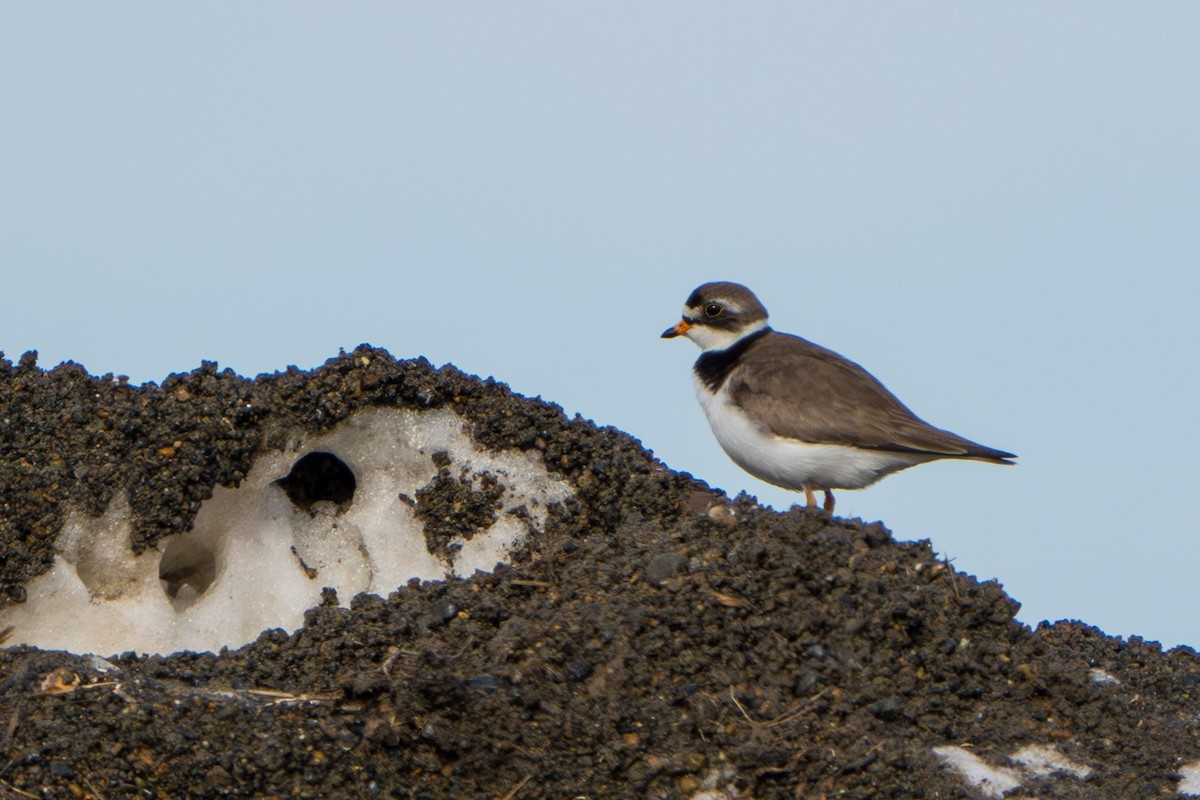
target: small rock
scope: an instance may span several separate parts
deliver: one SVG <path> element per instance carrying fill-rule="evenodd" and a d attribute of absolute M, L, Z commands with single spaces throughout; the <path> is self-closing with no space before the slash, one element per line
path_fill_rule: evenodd
<path fill-rule="evenodd" d="M 707 514 L 708 518 L 719 524 L 726 526 L 730 526 L 736 522 L 736 515 L 734 511 L 726 505 L 720 504 L 714 504 L 708 509 Z"/>
<path fill-rule="evenodd" d="M 499 690 L 499 683 L 495 675 L 489 674 L 481 674 L 468 679 L 466 683 L 468 689 L 475 691 L 481 691 L 487 693 L 493 693 Z"/>
<path fill-rule="evenodd" d="M 902 708 L 898 700 L 894 698 L 886 698 L 875 702 L 868 707 L 868 712 L 880 719 L 886 721 L 894 721 L 898 719 L 902 716 Z"/>
<path fill-rule="evenodd" d="M 443 624 L 455 618 L 460 610 L 458 604 L 447 598 L 434 601 L 430 606 L 430 614 L 435 624 Z"/>
<path fill-rule="evenodd" d="M 91 655 L 88 659 L 89 666 L 98 673 L 101 674 L 120 669 L 110 661 L 97 655 Z"/>
<path fill-rule="evenodd" d="M 687 558 L 681 554 L 673 553 L 662 553 L 653 557 L 644 572 L 644 577 L 651 585 L 659 587 L 666 581 L 686 572 L 687 564 Z"/>
<path fill-rule="evenodd" d="M 591 664 L 584 660 L 580 659 L 573 659 L 567 666 L 567 677 L 573 681 L 579 681 L 587 678 L 593 673 L 593 668 Z"/>
<path fill-rule="evenodd" d="M 799 676 L 795 683 L 793 691 L 798 696 L 805 696 L 809 695 L 817 684 L 821 682 L 821 677 L 819 673 L 812 671 L 806 671 Z"/>

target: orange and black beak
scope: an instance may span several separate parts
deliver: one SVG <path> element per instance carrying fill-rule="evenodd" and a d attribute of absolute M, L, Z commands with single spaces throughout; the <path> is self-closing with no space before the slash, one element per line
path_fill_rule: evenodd
<path fill-rule="evenodd" d="M 661 338 L 674 338 L 686 334 L 688 330 L 692 327 L 692 324 L 685 319 L 682 319 L 678 324 L 673 327 L 668 329 L 662 333 Z"/>

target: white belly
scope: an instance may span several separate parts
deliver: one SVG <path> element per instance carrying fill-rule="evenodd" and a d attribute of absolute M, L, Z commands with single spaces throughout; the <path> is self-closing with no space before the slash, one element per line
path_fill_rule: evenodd
<path fill-rule="evenodd" d="M 766 482 L 789 489 L 860 489 L 891 473 L 936 458 L 928 455 L 862 449 L 832 444 L 813 444 L 777 436 L 757 425 L 727 400 L 726 383 L 716 395 L 697 380 L 697 394 L 717 441 L 733 461 L 748 472 Z"/>

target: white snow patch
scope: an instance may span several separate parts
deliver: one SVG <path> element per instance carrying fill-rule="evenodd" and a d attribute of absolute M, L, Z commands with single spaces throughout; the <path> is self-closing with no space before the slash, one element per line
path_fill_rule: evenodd
<path fill-rule="evenodd" d="M 0 629 L 13 625 L 12 643 L 84 653 L 204 651 L 243 645 L 270 628 L 298 629 L 305 610 L 320 604 L 322 587 L 334 587 L 344 605 L 361 591 L 385 595 L 412 578 L 435 580 L 492 570 L 518 541 L 545 524 L 547 505 L 568 499 L 573 489 L 550 476 L 538 455 L 518 451 L 489 452 L 476 447 L 460 417 L 448 410 L 375 409 L 356 414 L 325 435 L 297 437 L 288 449 L 260 455 L 238 488 L 217 487 L 202 507 L 190 532 L 165 538 L 153 549 L 134 557 L 130 549 L 131 520 L 128 499 L 119 494 L 100 518 L 69 512 L 57 542 L 57 558 L 49 571 L 26 584 L 26 602 L 0 609 Z M 438 472 L 431 455 L 447 451 L 454 476 L 477 483 L 484 472 L 496 479 L 504 492 L 494 525 L 465 542 L 448 560 L 431 554 L 411 500 Z M 306 452 L 331 452 L 348 466 L 357 480 L 353 500 L 342 514 L 332 502 L 317 502 L 307 511 L 299 510 L 275 482 Z"/>
<path fill-rule="evenodd" d="M 1097 668 L 1091 668 L 1089 672 L 1093 683 L 1120 685 L 1121 681 L 1117 678 L 1103 669 Z"/>
<path fill-rule="evenodd" d="M 1058 752 L 1054 747 L 1043 745 L 1029 745 L 1022 748 L 1011 756 L 1011 760 L 1021 765 L 1025 771 L 1037 777 L 1041 777 L 1055 773 L 1065 773 L 1080 779 L 1086 779 L 1093 771 L 1088 767 L 1072 761 Z"/>
<path fill-rule="evenodd" d="M 1180 770 L 1181 779 L 1177 788 L 1177 792 L 1182 795 L 1191 797 L 1200 796 L 1200 762 L 1194 762 L 1184 766 Z"/>
<path fill-rule="evenodd" d="M 953 746 L 934 747 L 933 752 L 987 798 L 999 798 L 1021 786 L 1024 780 L 1045 778 L 1052 775 L 1084 780 L 1091 775 L 1092 769 L 1071 760 L 1049 745 L 1026 745 L 1008 757 L 1018 768 L 992 766 L 964 748 Z"/>
<path fill-rule="evenodd" d="M 941 746 L 933 749 L 934 754 L 940 758 L 951 768 L 960 774 L 966 781 L 980 790 L 984 797 L 993 798 L 1002 798 L 1004 794 L 1021 786 L 1020 776 L 1018 772 L 1008 768 L 991 766 L 969 751 L 957 746 Z"/>

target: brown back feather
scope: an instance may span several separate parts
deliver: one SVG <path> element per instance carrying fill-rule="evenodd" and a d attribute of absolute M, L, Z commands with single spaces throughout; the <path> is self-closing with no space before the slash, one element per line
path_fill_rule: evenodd
<path fill-rule="evenodd" d="M 774 332 L 750 344 L 737 371 L 729 377 L 731 398 L 764 423 L 777 435 L 813 443 L 844 444 L 860 447 L 896 451 L 925 453 L 940 457 L 971 458 L 1003 462 L 1013 454 L 989 448 L 925 423 L 862 367 L 821 346 L 792 335 Z"/>

